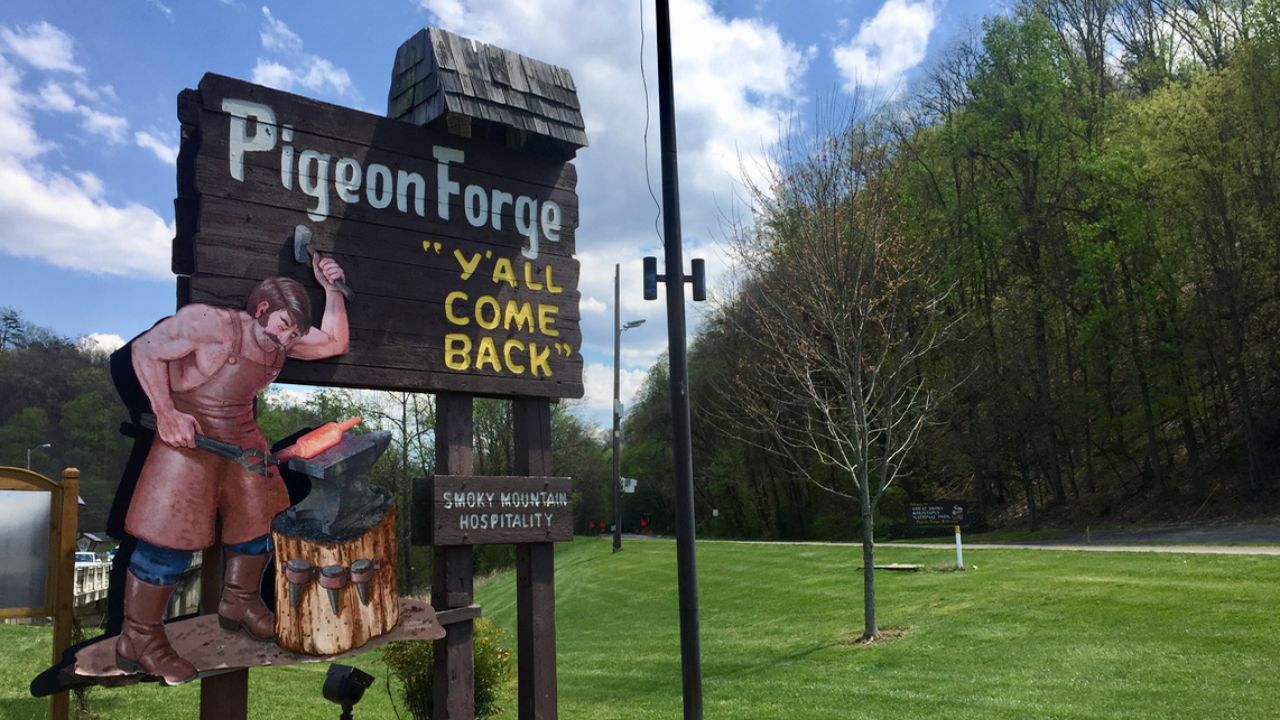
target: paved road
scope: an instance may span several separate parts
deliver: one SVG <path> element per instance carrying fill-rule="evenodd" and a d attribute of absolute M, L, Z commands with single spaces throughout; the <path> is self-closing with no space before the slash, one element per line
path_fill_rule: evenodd
<path fill-rule="evenodd" d="M 1062 551 L 1175 553 L 1198 554 L 1247 555 L 1269 555 L 1280 556 L 1280 546 L 1202 545 L 1188 545 L 1088 544 L 971 543 L 962 546 L 965 552 L 993 549 L 1041 550 Z M 954 551 L 954 544 L 930 543 L 907 543 L 893 542 L 879 547 L 894 547 L 927 548 Z"/>
<path fill-rule="evenodd" d="M 1043 542 L 992 543 L 975 542 L 965 544 L 967 548 L 1019 548 L 1114 552 L 1175 552 L 1205 554 L 1280 555 L 1280 524 L 1264 523 L 1238 523 L 1229 525 L 1173 526 L 1146 528 L 1097 530 L 1087 536 L 1083 533 Z M 932 544 L 920 543 L 910 545 L 927 547 Z"/>

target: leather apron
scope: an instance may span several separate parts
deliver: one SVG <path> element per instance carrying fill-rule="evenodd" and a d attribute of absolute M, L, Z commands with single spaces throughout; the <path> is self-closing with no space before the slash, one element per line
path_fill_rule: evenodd
<path fill-rule="evenodd" d="M 221 542 L 227 544 L 242 543 L 269 533 L 272 517 L 289 506 L 288 494 L 276 466 L 271 467 L 267 476 L 251 471 L 237 463 L 202 450 L 172 447 L 155 437 L 142 470 L 126 518 L 126 532 L 157 546 L 181 550 L 197 550 L 213 545 L 215 538 L 215 515 L 222 515 Z M 200 434 L 244 447 L 268 451 L 268 445 L 254 419 L 254 398 L 275 379 L 284 361 L 284 352 L 279 353 L 273 365 L 264 365 L 243 353 L 243 312 L 227 311 L 226 321 L 232 330 L 232 350 L 224 364 L 204 382 L 188 391 L 171 393 L 176 410 L 195 416 L 201 427 Z"/>

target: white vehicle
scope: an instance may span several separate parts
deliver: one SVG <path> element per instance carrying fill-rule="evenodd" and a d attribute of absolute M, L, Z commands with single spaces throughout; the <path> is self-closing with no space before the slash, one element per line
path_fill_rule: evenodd
<path fill-rule="evenodd" d="M 99 563 L 94 552 L 75 552 L 75 567 L 91 567 L 96 565 Z"/>

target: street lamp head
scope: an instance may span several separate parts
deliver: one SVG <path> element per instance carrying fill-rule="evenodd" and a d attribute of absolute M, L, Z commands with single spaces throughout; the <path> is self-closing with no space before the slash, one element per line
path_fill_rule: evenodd
<path fill-rule="evenodd" d="M 37 446 L 37 449 L 49 448 L 51 447 L 51 443 L 44 443 L 44 444 Z"/>
<path fill-rule="evenodd" d="M 639 326 L 644 324 L 646 321 L 644 318 L 639 320 L 634 320 L 626 322 L 623 326 L 622 330 L 632 329 Z"/>

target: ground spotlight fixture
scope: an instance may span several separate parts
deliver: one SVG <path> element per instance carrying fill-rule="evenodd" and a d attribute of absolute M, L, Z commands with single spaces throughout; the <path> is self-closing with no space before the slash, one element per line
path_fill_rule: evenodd
<path fill-rule="evenodd" d="M 353 720 L 352 709 L 362 697 L 366 689 L 372 685 L 374 677 L 354 667 L 335 663 L 331 663 L 329 667 L 322 690 L 324 698 L 342 707 L 341 720 Z"/>

